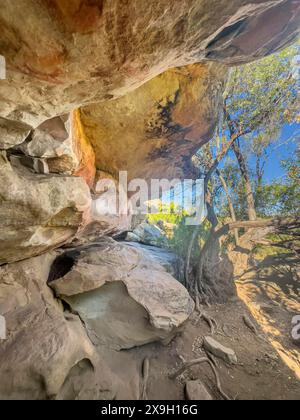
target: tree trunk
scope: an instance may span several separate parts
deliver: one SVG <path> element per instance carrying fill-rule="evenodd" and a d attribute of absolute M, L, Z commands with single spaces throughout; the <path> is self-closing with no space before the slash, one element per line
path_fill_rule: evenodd
<path fill-rule="evenodd" d="M 217 170 L 217 174 L 220 180 L 227 197 L 230 214 L 232 222 L 236 222 L 237 220 L 234 207 L 229 190 L 225 178 L 224 178 L 219 170 Z M 238 247 L 239 240 L 239 236 L 238 229 L 236 229 L 234 230 L 235 242 Z"/>
<path fill-rule="evenodd" d="M 245 186 L 248 215 L 250 221 L 254 221 L 257 220 L 257 216 L 255 208 L 255 201 L 253 192 L 247 167 L 244 157 L 240 148 L 238 144 L 237 143 L 233 143 L 232 147 L 236 156 L 244 182 Z"/>

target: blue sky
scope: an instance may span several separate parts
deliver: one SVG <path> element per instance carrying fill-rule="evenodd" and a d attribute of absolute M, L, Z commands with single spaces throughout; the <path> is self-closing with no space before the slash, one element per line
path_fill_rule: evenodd
<path fill-rule="evenodd" d="M 299 143 L 300 129 L 300 124 L 295 123 L 290 125 L 284 125 L 279 139 L 278 140 L 278 146 L 272 146 L 273 150 L 268 158 L 265 170 L 264 183 L 270 183 L 274 180 L 278 180 L 280 178 L 284 176 L 284 172 L 280 164 L 281 160 L 287 159 L 295 153 Z M 278 147 L 282 143 L 288 140 L 289 138 L 291 141 Z M 294 141 L 291 140 L 294 139 Z"/>
<path fill-rule="evenodd" d="M 264 170 L 265 170 L 264 174 L 263 181 L 266 184 L 272 183 L 273 180 L 279 180 L 285 176 L 284 171 L 281 165 L 281 161 L 287 159 L 295 154 L 298 147 L 300 143 L 300 123 L 294 123 L 292 124 L 286 124 L 283 126 L 278 138 L 274 143 L 272 143 L 268 150 L 268 156 Z M 255 173 L 256 160 L 254 156 L 249 158 L 248 164 Z M 233 152 L 230 150 L 227 156 L 235 162 L 237 162 Z M 221 167 L 224 165 L 225 161 L 221 162 Z M 245 143 L 242 142 L 242 148 Z"/>

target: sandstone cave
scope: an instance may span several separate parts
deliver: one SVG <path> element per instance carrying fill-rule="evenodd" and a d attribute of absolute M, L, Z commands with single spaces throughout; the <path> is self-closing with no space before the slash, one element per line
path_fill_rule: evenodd
<path fill-rule="evenodd" d="M 0 0 L 0 400 L 52 400 L 135 401 L 300 400 L 300 177 L 299 164 L 300 0 Z"/>

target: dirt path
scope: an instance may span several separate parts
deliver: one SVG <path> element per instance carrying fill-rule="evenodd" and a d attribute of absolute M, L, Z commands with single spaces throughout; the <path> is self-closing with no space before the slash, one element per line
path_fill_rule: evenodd
<path fill-rule="evenodd" d="M 250 270 L 241 280 L 237 285 L 240 298 L 245 302 L 254 317 L 263 330 L 271 344 L 283 360 L 300 380 L 300 348 L 291 339 L 292 320 L 295 315 L 300 315 L 300 282 L 299 275 L 300 259 L 292 256 L 279 256 L 275 257 L 268 257 L 254 269 Z"/>
<path fill-rule="evenodd" d="M 236 352 L 238 359 L 238 366 L 228 365 L 221 360 L 217 360 L 218 369 L 223 389 L 232 399 L 241 400 L 300 400 L 300 383 L 293 372 L 279 356 L 277 350 L 264 338 L 258 337 L 264 333 L 257 324 L 258 335 L 254 334 L 245 324 L 243 320 L 244 316 L 251 316 L 247 307 L 239 298 L 227 305 L 217 305 L 207 309 L 207 313 L 216 319 L 220 327 L 219 332 L 213 336 L 222 344 L 231 348 Z M 150 371 L 147 394 L 149 400 L 185 400 L 185 384 L 188 379 L 201 379 L 214 399 L 222 399 L 216 387 L 215 381 L 210 368 L 205 365 L 193 367 L 177 380 L 170 380 L 168 374 L 182 365 L 182 359 L 189 360 L 204 356 L 202 348 L 203 337 L 210 335 L 210 328 L 203 320 L 199 322 L 199 316 L 195 313 L 190 321 L 185 325 L 182 334 L 165 347 L 159 344 L 149 345 L 128 351 L 114 354 L 110 353 L 110 361 L 107 353 L 103 355 L 114 372 L 114 369 L 124 385 L 115 399 L 137 398 L 139 394 L 141 385 L 140 374 L 143 361 L 146 357 L 150 359 Z"/>
<path fill-rule="evenodd" d="M 218 330 L 213 336 L 218 342 L 234 350 L 238 359 L 238 365 L 229 365 L 221 360 L 216 359 L 217 367 L 224 392 L 233 400 L 300 400 L 299 359 L 299 349 L 290 338 L 292 316 L 300 313 L 299 296 L 299 280 L 297 272 L 299 261 L 287 260 L 283 263 L 282 259 L 266 259 L 259 267 L 249 271 L 237 285 L 239 296 L 234 300 L 223 305 L 214 305 L 209 308 L 205 308 L 206 314 L 214 318 L 219 326 Z M 222 399 L 216 385 L 215 379 L 210 368 L 206 365 L 195 366 L 176 380 L 171 380 L 168 375 L 180 367 L 184 361 L 206 356 L 202 347 L 204 337 L 212 335 L 209 326 L 203 319 L 199 320 L 199 314 L 195 313 L 184 326 L 181 333 L 167 346 L 159 344 L 148 345 L 127 351 L 117 352 L 105 348 L 99 350 L 102 360 L 111 368 L 114 383 L 118 384 L 115 400 L 141 399 L 143 362 L 148 358 L 150 365 L 146 393 L 149 400 L 163 401 L 174 400 L 186 400 L 185 385 L 188 380 L 200 379 L 215 400 Z M 255 328 L 253 332 L 245 322 L 245 317 L 251 320 Z"/>

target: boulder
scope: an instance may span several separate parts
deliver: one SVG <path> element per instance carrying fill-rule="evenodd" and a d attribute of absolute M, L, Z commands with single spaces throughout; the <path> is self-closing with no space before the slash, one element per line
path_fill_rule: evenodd
<path fill-rule="evenodd" d="M 188 381 L 186 384 L 186 396 L 188 400 L 193 401 L 212 401 L 213 399 L 209 392 L 207 390 L 203 383 L 199 380 L 194 380 L 196 381 Z"/>
<path fill-rule="evenodd" d="M 48 175 L 37 175 L 21 165 L 13 166 L 3 152 L 0 156 L 0 234 L 1 238 L 0 247 L 0 265 L 17 261 L 34 256 L 55 248 L 72 239 L 79 230 L 90 220 L 91 198 L 89 189 L 84 180 L 76 177 Z"/>
<path fill-rule="evenodd" d="M 47 281 L 51 264 L 57 255 L 52 253 L 34 258 L 0 268 L 0 314 L 5 317 L 7 330 L 6 339 L 0 342 L 0 399 L 23 399 L 27 400 L 52 399 L 65 394 L 69 384 L 74 382 L 74 373 L 79 370 L 82 378 L 77 378 L 77 389 L 73 387 L 73 394 L 67 396 L 82 399 L 93 383 L 94 387 L 94 394 L 99 398 L 114 398 L 114 393 L 110 373 L 96 353 L 78 316 L 65 311 L 60 301 L 54 299 L 52 291 L 47 287 Z M 101 383 L 96 381 L 98 369 L 101 373 Z"/>
<path fill-rule="evenodd" d="M 176 279 L 182 283 L 184 282 L 184 262 L 182 258 L 181 258 L 170 250 L 153 246 L 145 245 L 135 242 L 128 242 L 128 245 L 144 253 L 146 258 L 150 261 L 157 263 L 163 266 L 168 273 L 172 275 Z"/>
<path fill-rule="evenodd" d="M 0 118 L 0 149 L 5 150 L 13 147 L 22 143 L 27 138 L 31 131 L 31 127 L 26 124 L 8 120 L 9 119 Z"/>
<path fill-rule="evenodd" d="M 129 232 L 126 238 L 127 242 L 136 242 L 147 245 L 158 246 L 162 246 L 166 244 L 166 237 L 164 233 L 158 226 L 151 224 L 146 221 L 144 221 L 134 229 L 133 232 Z"/>
<path fill-rule="evenodd" d="M 231 349 L 224 346 L 217 341 L 211 337 L 205 337 L 204 340 L 203 345 L 206 351 L 207 351 L 216 357 L 221 359 L 227 363 L 232 364 L 237 364 L 238 362 L 237 357 L 234 351 L 234 350 Z"/>
<path fill-rule="evenodd" d="M 163 266 L 148 257 L 145 253 L 126 244 L 116 242 L 108 238 L 103 238 L 96 243 L 85 247 L 68 251 L 62 255 L 54 262 L 49 279 L 49 284 L 58 296 L 66 302 L 77 313 L 84 322 L 92 342 L 96 345 L 106 345 L 116 350 L 127 349 L 157 341 L 165 343 L 170 341 L 193 312 L 194 304 L 185 288 L 169 274 Z"/>
<path fill-rule="evenodd" d="M 92 187 L 94 180 L 96 171 L 95 164 L 95 156 L 92 147 L 82 131 L 80 123 L 78 119 L 78 112 L 75 111 L 68 114 L 50 119 L 44 122 L 34 130 L 29 138 L 16 149 L 28 157 L 39 158 L 43 160 L 47 166 L 50 173 L 65 174 L 80 176 L 85 179 L 88 185 Z"/>
<path fill-rule="evenodd" d="M 129 0 L 121 7 L 118 2 L 79 0 L 69 2 L 62 0 L 45 1 L 37 3 L 33 0 L 24 0 L 16 9 L 10 0 L 3 0 L 0 12 L 0 23 L 3 30 L 0 35 L 0 48 L 7 64 L 6 77 L 0 84 L 0 110 L 1 124 L 4 129 L 3 148 L 22 143 L 31 128 L 34 132 L 30 147 L 34 149 L 41 144 L 48 151 L 48 145 L 61 153 L 62 148 L 52 139 L 64 132 L 56 129 L 54 137 L 47 121 L 72 112 L 72 141 L 80 146 L 74 155 L 67 150 L 63 155 L 48 158 L 49 171 L 55 173 L 71 173 L 83 177 L 91 187 L 96 168 L 109 173 L 117 179 L 119 170 L 128 171 L 129 181 L 140 177 L 149 182 L 152 178 L 180 179 L 197 177 L 190 158 L 204 144 L 211 139 L 215 129 L 219 104 L 227 78 L 228 66 L 252 61 L 270 54 L 292 43 L 298 37 L 300 5 L 292 0 L 217 0 L 211 1 L 184 0 L 171 3 L 167 0 Z M 63 143 L 71 145 L 66 139 Z M 77 160 L 79 166 L 74 169 Z"/>

